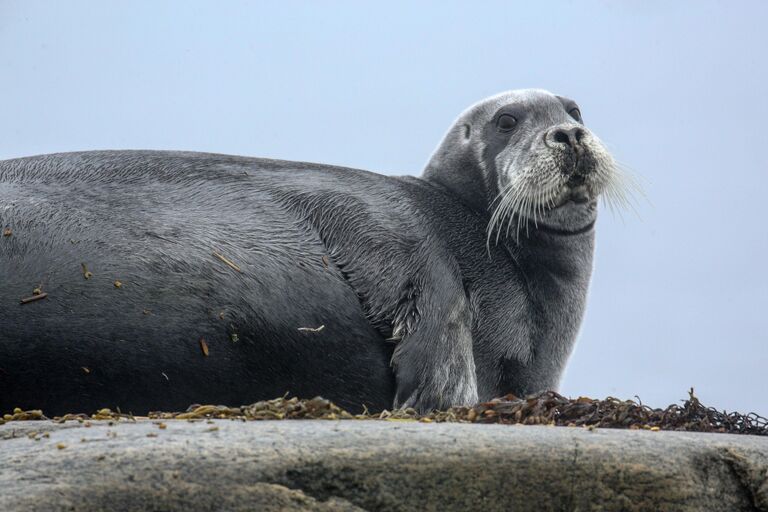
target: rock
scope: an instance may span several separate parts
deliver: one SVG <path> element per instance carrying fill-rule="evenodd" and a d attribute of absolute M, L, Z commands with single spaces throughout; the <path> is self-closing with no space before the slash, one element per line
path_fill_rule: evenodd
<path fill-rule="evenodd" d="M 768 510 L 768 438 L 736 435 L 549 427 L 373 421 L 282 421 L 250 422 L 219 420 L 212 422 L 165 421 L 166 429 L 146 420 L 114 424 L 95 422 L 89 429 L 76 422 L 61 424 L 37 421 L 11 422 L 0 427 L 0 502 L 3 510 L 165 510 L 356 511 L 365 510 L 481 511 L 535 510 L 719 510 Z"/>

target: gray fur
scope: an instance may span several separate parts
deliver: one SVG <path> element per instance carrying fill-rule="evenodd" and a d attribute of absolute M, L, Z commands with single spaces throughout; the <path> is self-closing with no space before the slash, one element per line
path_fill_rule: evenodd
<path fill-rule="evenodd" d="M 620 199 L 619 174 L 600 142 L 567 112 L 572 102 L 542 90 L 506 92 L 473 106 L 450 129 L 420 178 L 387 176 L 324 165 L 194 153 L 162 152 L 98 152 L 49 155 L 0 162 L 0 227 L 11 227 L 14 235 L 0 239 L 0 304 L 5 320 L 0 336 L 0 409 L 40 407 L 52 412 L 114 406 L 137 413 L 152 409 L 185 407 L 189 402 L 246 403 L 288 392 L 305 396 L 321 394 L 351 408 L 409 406 L 422 410 L 472 403 L 510 392 L 520 395 L 557 387 L 583 316 L 591 270 L 597 195 L 611 193 Z M 500 111 L 510 111 L 520 118 L 515 130 L 502 134 L 495 124 Z M 50 297 L 22 307 L 18 301 L 40 283 Z M 554 130 L 578 129 L 582 143 L 575 151 Z M 211 255 L 219 252 L 242 268 L 238 273 Z M 211 355 L 201 356 L 198 339 L 206 339 Z M 80 264 L 87 263 L 95 277 L 84 280 Z M 125 284 L 118 290 L 111 286 L 117 278 Z M 326 326 L 315 332 L 298 328 Z"/>

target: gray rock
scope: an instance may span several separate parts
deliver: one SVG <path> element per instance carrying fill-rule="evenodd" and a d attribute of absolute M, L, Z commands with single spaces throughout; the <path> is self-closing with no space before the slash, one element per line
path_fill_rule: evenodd
<path fill-rule="evenodd" d="M 651 510 L 768 510 L 768 439 L 751 436 L 547 427 L 368 421 L 303 421 L 247 422 L 220 420 L 213 422 L 166 421 L 166 430 L 149 421 L 112 425 L 95 421 L 90 429 L 74 422 L 62 425 L 45 422 L 13 422 L 0 426 L 0 507 L 4 510 L 186 510 L 328 511 L 391 510 L 451 511 L 456 510 Z M 29 438 L 29 432 L 45 432 L 51 437 Z"/>

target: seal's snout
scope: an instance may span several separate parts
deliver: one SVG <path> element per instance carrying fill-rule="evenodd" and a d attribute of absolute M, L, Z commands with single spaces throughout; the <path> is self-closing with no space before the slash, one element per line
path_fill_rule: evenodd
<path fill-rule="evenodd" d="M 544 135 L 544 142 L 551 149 L 560 154 L 562 158 L 560 170 L 567 180 L 567 185 L 572 188 L 579 187 L 586 184 L 587 176 L 595 171 L 596 163 L 594 156 L 595 148 L 595 142 L 586 129 L 579 125 L 565 124 L 550 128 Z"/>
<path fill-rule="evenodd" d="M 549 147 L 554 147 L 567 148 L 579 154 L 583 153 L 584 148 L 582 142 L 585 136 L 585 130 L 579 126 L 562 126 L 550 129 L 545 136 L 545 141 Z"/>

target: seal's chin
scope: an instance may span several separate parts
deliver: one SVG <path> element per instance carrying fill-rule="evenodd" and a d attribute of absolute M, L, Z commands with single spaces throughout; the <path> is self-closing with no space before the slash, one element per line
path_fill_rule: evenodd
<path fill-rule="evenodd" d="M 596 213 L 597 195 L 592 193 L 584 184 L 564 190 L 559 202 L 549 209 L 542 212 L 538 219 L 533 219 L 533 229 L 540 229 L 546 232 L 561 234 L 577 234 L 587 232 L 595 221 Z"/>

